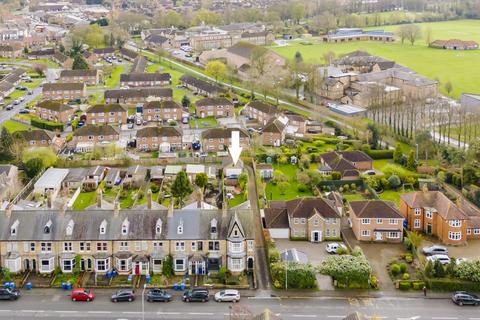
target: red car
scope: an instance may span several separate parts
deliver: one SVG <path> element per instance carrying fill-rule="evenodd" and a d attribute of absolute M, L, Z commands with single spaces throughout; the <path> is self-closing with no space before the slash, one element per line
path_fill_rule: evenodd
<path fill-rule="evenodd" d="M 81 288 L 77 288 L 72 290 L 71 297 L 72 301 L 85 301 L 90 302 L 88 301 L 93 301 L 95 296 L 94 292 L 88 289 Z"/>

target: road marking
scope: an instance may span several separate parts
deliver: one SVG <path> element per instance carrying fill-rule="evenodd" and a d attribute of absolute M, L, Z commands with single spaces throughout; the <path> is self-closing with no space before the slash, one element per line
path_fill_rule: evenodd
<path fill-rule="evenodd" d="M 179 312 L 157 312 L 157 315 L 178 315 L 182 313 Z"/>
<path fill-rule="evenodd" d="M 4 310 L 0 310 L 0 312 L 12 312 L 12 310 L 8 310 L 2 309 Z"/>
<path fill-rule="evenodd" d="M 363 298 L 365 299 L 361 299 L 361 300 L 365 306 L 373 306 L 373 300 L 370 298 Z"/>
<path fill-rule="evenodd" d="M 142 312 L 129 311 L 126 311 L 122 312 L 122 314 L 142 314 Z"/>
<path fill-rule="evenodd" d="M 316 315 L 299 315 L 295 314 L 291 316 L 296 317 L 312 318 L 316 318 L 318 316 Z"/>
<path fill-rule="evenodd" d="M 109 311 L 89 311 L 86 313 L 93 314 L 109 314 L 113 312 Z"/>
<path fill-rule="evenodd" d="M 76 313 L 79 311 L 69 310 L 57 310 L 53 312 L 57 313 Z"/>
<path fill-rule="evenodd" d="M 432 319 L 437 320 L 454 320 L 459 318 L 456 317 L 432 317 Z"/>
<path fill-rule="evenodd" d="M 355 298 L 349 298 L 348 300 L 350 304 L 351 305 L 357 307 L 359 307 L 359 301 Z"/>
<path fill-rule="evenodd" d="M 328 318 L 342 318 L 342 319 L 346 317 L 345 315 L 340 315 L 342 316 L 338 315 L 327 315 Z"/>
<path fill-rule="evenodd" d="M 214 315 L 214 313 L 210 313 L 198 312 L 191 312 L 187 314 L 192 315 Z"/>
<path fill-rule="evenodd" d="M 42 313 L 45 311 L 43 310 L 19 310 L 20 312 L 27 313 Z"/>

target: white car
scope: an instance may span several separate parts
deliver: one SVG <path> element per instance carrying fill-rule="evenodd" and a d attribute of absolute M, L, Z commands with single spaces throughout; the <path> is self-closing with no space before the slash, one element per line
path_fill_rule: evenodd
<path fill-rule="evenodd" d="M 326 247 L 326 251 L 331 254 L 336 254 L 338 249 L 341 248 L 347 249 L 345 245 L 341 243 L 334 242 L 332 243 L 328 243 Z"/>
<path fill-rule="evenodd" d="M 457 258 L 455 261 L 457 265 L 458 265 L 465 262 L 469 261 L 469 259 L 465 258 Z"/>
<path fill-rule="evenodd" d="M 449 264 L 451 260 L 447 255 L 441 254 L 437 254 L 435 255 L 429 256 L 428 255 L 427 260 L 433 262 L 431 263 L 436 263 L 434 262 L 439 261 L 441 264 L 446 265 L 444 264 Z"/>
<path fill-rule="evenodd" d="M 214 297 L 215 301 L 220 302 L 238 302 L 240 299 L 240 295 L 239 291 L 235 290 L 222 290 L 224 291 L 217 292 Z"/>

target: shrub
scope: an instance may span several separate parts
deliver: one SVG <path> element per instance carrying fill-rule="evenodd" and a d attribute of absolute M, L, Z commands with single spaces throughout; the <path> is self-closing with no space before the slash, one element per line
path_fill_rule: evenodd
<path fill-rule="evenodd" d="M 405 261 L 410 264 L 411 263 L 413 262 L 413 255 L 409 253 L 405 255 Z"/>
<path fill-rule="evenodd" d="M 399 289 L 402 290 L 410 290 L 411 288 L 411 283 L 408 281 L 400 281 L 399 284 Z"/>
<path fill-rule="evenodd" d="M 393 189 L 397 189 L 401 185 L 401 181 L 399 177 L 397 175 L 393 174 L 388 178 L 388 186 Z"/>
<path fill-rule="evenodd" d="M 64 129 L 64 124 L 47 121 L 40 119 L 33 118 L 30 120 L 30 124 L 35 127 L 48 130 L 51 131 L 60 130 L 58 131 L 63 131 Z"/>
<path fill-rule="evenodd" d="M 362 253 L 355 255 L 338 255 L 330 257 L 324 260 L 318 268 L 318 272 L 325 275 L 328 275 L 337 280 L 337 286 L 353 288 L 351 287 L 360 288 L 368 288 L 370 277 L 372 273 L 372 268 L 368 261 Z"/>
<path fill-rule="evenodd" d="M 160 187 L 156 184 L 152 184 L 150 187 L 150 189 L 152 193 L 156 193 L 159 192 Z"/>
<path fill-rule="evenodd" d="M 288 288 L 297 289 L 310 289 L 316 287 L 316 278 L 314 269 L 309 265 L 293 263 L 288 263 L 285 267 L 285 264 L 280 262 L 271 264 L 271 269 L 272 281 L 275 287 L 280 288 L 284 288 L 285 284 L 285 268 L 287 269 L 288 275 L 287 280 L 288 284 Z"/>
<path fill-rule="evenodd" d="M 475 282 L 480 283 L 480 260 L 473 260 L 471 261 L 465 261 L 456 266 L 454 273 L 459 279 L 471 281 Z"/>
<path fill-rule="evenodd" d="M 377 288 L 378 286 L 378 280 L 376 276 L 372 275 L 371 274 L 370 280 L 370 284 L 372 288 Z"/>
<path fill-rule="evenodd" d="M 410 277 L 409 273 L 403 273 L 402 278 L 404 280 L 409 280 L 410 278 Z"/>
<path fill-rule="evenodd" d="M 480 282 L 465 281 L 454 279 L 443 278 L 441 279 L 429 279 L 426 281 L 426 285 L 430 290 L 446 291 L 450 292 L 455 291 L 467 291 L 480 292 Z"/>
<path fill-rule="evenodd" d="M 393 158 L 394 150 L 368 150 L 366 153 L 373 159 L 391 159 Z"/>
<path fill-rule="evenodd" d="M 304 193 L 302 192 L 306 192 L 308 189 L 309 188 L 305 185 L 302 184 L 298 185 L 297 189 L 298 191 Z"/>
<path fill-rule="evenodd" d="M 339 247 L 336 251 L 337 254 L 340 255 L 348 254 L 348 249 L 344 247 Z"/>
<path fill-rule="evenodd" d="M 390 269 L 392 273 L 394 276 L 398 275 L 401 271 L 400 266 L 397 264 L 392 264 Z"/>
<path fill-rule="evenodd" d="M 399 264 L 400 270 L 401 273 L 405 273 L 407 269 L 407 265 L 405 263 L 401 263 Z"/>
<path fill-rule="evenodd" d="M 412 283 L 412 286 L 414 290 L 422 290 L 425 285 L 425 282 L 421 281 L 416 281 Z"/>

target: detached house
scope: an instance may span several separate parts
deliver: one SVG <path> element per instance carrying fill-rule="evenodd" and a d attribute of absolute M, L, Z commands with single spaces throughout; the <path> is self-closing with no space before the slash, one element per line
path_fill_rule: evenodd
<path fill-rule="evenodd" d="M 44 99 L 59 100 L 65 100 L 84 99 L 87 97 L 86 84 L 84 83 L 44 83 L 42 92 Z"/>
<path fill-rule="evenodd" d="M 249 137 L 247 132 L 242 129 L 236 128 L 212 128 L 202 132 L 202 144 L 204 152 L 209 152 L 226 151 L 231 144 L 232 131 L 239 131 L 240 141 L 240 146 L 244 148 L 248 148 L 249 144 L 248 139 Z"/>
<path fill-rule="evenodd" d="M 145 127 L 138 130 L 136 135 L 137 141 L 137 149 L 143 151 L 153 151 L 158 150 L 163 153 L 175 152 L 182 149 L 182 133 L 180 128 L 172 127 Z"/>
<path fill-rule="evenodd" d="M 143 108 L 143 119 L 149 121 L 164 121 L 173 120 L 178 121 L 182 120 L 183 111 L 181 106 L 177 103 L 173 101 L 168 100 L 166 101 L 152 101 L 144 103 Z"/>
<path fill-rule="evenodd" d="M 195 103 L 196 107 L 196 115 L 201 118 L 210 117 L 214 117 L 218 118 L 225 117 L 234 117 L 234 107 L 233 103 L 229 100 L 225 98 L 221 97 L 215 98 L 206 98 L 199 100 Z"/>
<path fill-rule="evenodd" d="M 243 114 L 249 118 L 255 120 L 261 124 L 261 125 L 265 126 L 270 119 L 276 117 L 280 113 L 278 109 L 274 106 L 268 103 L 261 101 L 255 100 L 257 101 L 252 101 L 248 103 L 242 111 L 242 115 Z"/>
<path fill-rule="evenodd" d="M 430 191 L 424 186 L 422 191 L 408 193 L 400 195 L 400 211 L 407 221 L 407 229 L 421 232 L 438 237 L 442 243 L 450 245 L 458 245 L 467 243 L 467 230 L 470 222 L 470 218 L 463 208 L 458 206 L 439 191 Z"/>
<path fill-rule="evenodd" d="M 354 180 L 359 178 L 360 172 L 373 169 L 373 161 L 371 157 L 361 151 L 353 150 L 355 151 L 336 151 L 323 154 L 320 155 L 321 164 L 318 168 L 318 171 L 322 174 L 330 174 L 333 172 L 339 172 L 341 175 L 343 180 Z"/>
<path fill-rule="evenodd" d="M 341 217 L 336 206 L 334 201 L 322 198 L 305 197 L 287 201 L 270 201 L 269 208 L 264 209 L 264 224 L 269 231 L 272 238 L 281 238 L 304 239 L 313 242 L 321 242 L 325 240 L 333 240 L 341 237 Z"/>
<path fill-rule="evenodd" d="M 44 100 L 36 105 L 36 108 L 34 112 L 39 118 L 44 119 L 50 121 L 66 123 L 71 119 L 75 112 L 75 109 L 70 106 L 65 104 L 60 101 L 50 100 Z"/>
<path fill-rule="evenodd" d="M 285 139 L 286 129 L 286 124 L 281 121 L 280 119 L 276 118 L 272 118 L 265 126 L 262 131 L 261 137 L 263 145 L 268 146 L 273 146 L 278 147 L 282 145 Z"/>
<path fill-rule="evenodd" d="M 62 70 L 60 74 L 60 80 L 63 82 L 76 82 L 85 83 L 92 86 L 97 85 L 102 81 L 102 71 L 95 69 L 88 70 Z"/>
<path fill-rule="evenodd" d="M 351 226 L 357 240 L 364 241 L 387 242 L 403 242 L 403 224 L 404 218 L 393 202 L 389 201 L 375 200 L 365 201 L 350 201 L 349 205 Z"/>
<path fill-rule="evenodd" d="M 127 111 L 122 105 L 118 104 L 98 104 L 89 108 L 86 112 L 87 118 L 86 120 L 87 124 L 114 124 L 116 125 L 121 124 L 125 124 L 127 121 Z"/>

